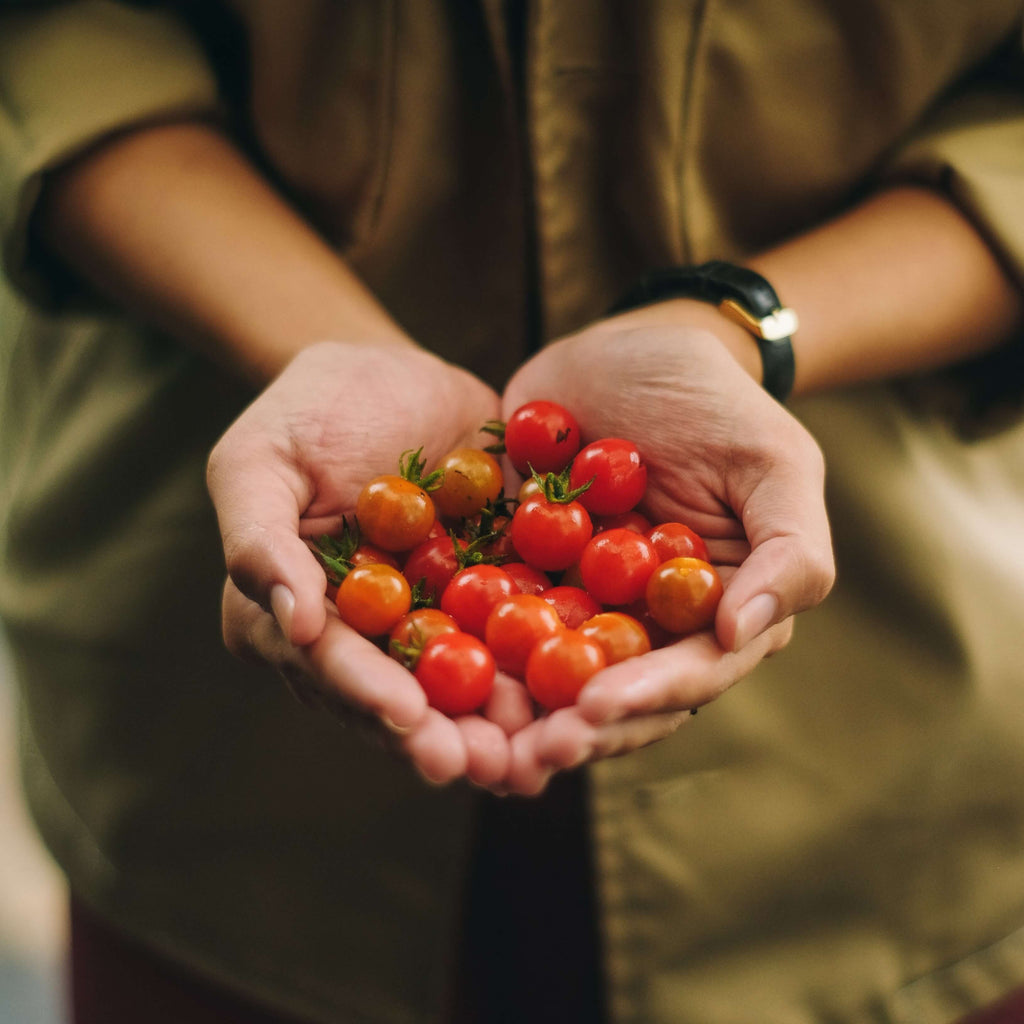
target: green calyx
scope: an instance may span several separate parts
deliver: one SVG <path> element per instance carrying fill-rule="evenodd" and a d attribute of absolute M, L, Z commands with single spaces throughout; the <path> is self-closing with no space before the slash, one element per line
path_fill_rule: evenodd
<path fill-rule="evenodd" d="M 402 453 L 399 460 L 399 475 L 428 492 L 438 489 L 442 484 L 444 477 L 444 471 L 439 469 L 425 475 L 426 460 L 422 458 L 423 446 L 415 450 L 409 449 Z"/>
<path fill-rule="evenodd" d="M 351 524 L 343 517 L 342 532 L 337 536 L 322 535 L 310 546 L 324 568 L 331 586 L 339 586 L 354 566 L 351 559 L 360 542 L 360 531 L 356 520 Z"/>
<path fill-rule="evenodd" d="M 506 422 L 499 420 L 490 420 L 482 424 L 481 431 L 491 435 L 496 439 L 494 443 L 488 446 L 485 446 L 483 450 L 496 455 L 505 454 L 506 450 L 505 441 Z"/>
<path fill-rule="evenodd" d="M 595 476 L 577 488 L 570 488 L 570 467 L 566 467 L 561 473 L 549 472 L 543 476 L 531 468 L 531 476 L 541 489 L 541 491 L 548 502 L 559 504 L 567 504 L 575 500 L 590 488 L 596 478 Z"/>

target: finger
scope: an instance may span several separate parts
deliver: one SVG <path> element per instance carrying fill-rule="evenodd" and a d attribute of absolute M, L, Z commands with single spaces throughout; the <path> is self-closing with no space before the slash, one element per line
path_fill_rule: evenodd
<path fill-rule="evenodd" d="M 429 709 L 423 720 L 407 734 L 399 739 L 399 746 L 425 780 L 435 785 L 445 785 L 466 774 L 469 761 L 467 748 L 463 734 L 456 722 L 434 709 Z"/>
<path fill-rule="evenodd" d="M 509 736 L 523 728 L 535 719 L 531 698 L 524 684 L 508 675 L 498 672 L 495 678 L 494 690 L 484 709 L 484 717 L 496 724 Z"/>
<path fill-rule="evenodd" d="M 556 769 L 569 769 L 585 763 L 626 754 L 661 740 L 677 731 L 679 727 L 691 717 L 691 710 L 685 710 L 635 716 L 605 725 L 597 726 L 587 721 L 574 709 L 570 708 L 549 717 L 536 745 L 537 756 L 540 762 Z"/>
<path fill-rule="evenodd" d="M 466 775 L 470 781 L 479 786 L 489 788 L 503 780 L 507 774 L 511 757 L 508 737 L 498 725 L 479 716 L 473 715 L 455 719 L 467 751 Z"/>
<path fill-rule="evenodd" d="M 392 731 L 401 733 L 420 724 L 429 710 L 423 689 L 412 674 L 334 616 L 325 615 L 326 624 L 320 636 L 305 648 L 297 648 L 295 656 L 319 682 L 320 688 L 378 717 Z"/>
<path fill-rule="evenodd" d="M 543 721 L 537 721 L 516 733 L 510 740 L 510 759 L 509 768 L 503 788 L 506 793 L 523 796 L 536 796 L 544 791 L 553 773 L 552 767 L 544 762 L 540 755 L 539 748 Z"/>
<path fill-rule="evenodd" d="M 325 623 L 323 596 L 326 582 L 323 570 L 299 534 L 300 514 L 312 498 L 309 484 L 281 455 L 266 446 L 244 440 L 234 427 L 213 450 L 207 468 L 207 486 L 216 510 L 229 576 L 245 595 L 276 616 L 287 639 L 300 646 L 317 638 Z"/>
<path fill-rule="evenodd" d="M 325 615 L 325 628 L 314 643 L 302 648 L 289 643 L 276 619 L 240 592 L 229 579 L 224 588 L 223 614 L 225 642 L 231 652 L 245 660 L 266 663 L 284 672 L 294 685 L 297 677 L 306 677 L 331 707 L 351 707 L 378 717 L 390 731 L 400 733 L 417 725 L 427 712 L 426 696 L 415 678 L 399 664 L 341 622 L 336 615 Z"/>
<path fill-rule="evenodd" d="M 714 626 L 720 643 L 728 650 L 737 651 L 763 630 L 822 601 L 834 583 L 835 571 L 829 527 L 823 497 L 824 466 L 814 442 L 806 441 L 804 454 L 783 465 L 773 465 L 743 499 L 741 505 L 742 520 L 752 551 L 740 565 L 720 601 Z"/>
<path fill-rule="evenodd" d="M 672 645 L 614 665 L 596 674 L 580 692 L 575 707 L 586 721 L 597 724 L 619 721 L 632 715 L 668 713 L 692 709 L 711 701 L 752 670 L 763 658 L 784 646 L 792 632 L 792 621 L 786 621 L 759 634 L 738 652 L 724 651 L 710 631 L 696 634 Z"/>

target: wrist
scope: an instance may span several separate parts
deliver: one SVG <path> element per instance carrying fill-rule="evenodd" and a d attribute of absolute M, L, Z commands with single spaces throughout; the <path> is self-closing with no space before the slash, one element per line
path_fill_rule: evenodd
<path fill-rule="evenodd" d="M 696 299 L 715 308 L 722 316 L 736 324 L 750 336 L 757 348 L 761 364 L 760 380 L 764 389 L 779 402 L 785 402 L 793 387 L 795 371 L 792 337 L 798 326 L 798 318 L 794 310 L 785 306 L 767 279 L 755 270 L 720 260 L 711 260 L 698 265 L 664 267 L 645 274 L 618 302 L 612 311 L 628 310 L 673 298 Z"/>
<path fill-rule="evenodd" d="M 724 315 L 717 307 L 695 299 L 685 298 L 670 298 L 618 314 L 614 318 L 625 327 L 657 327 L 674 326 L 701 329 L 714 336 L 744 371 L 758 384 L 762 384 L 763 366 L 758 348 L 752 335 L 744 328 Z"/>

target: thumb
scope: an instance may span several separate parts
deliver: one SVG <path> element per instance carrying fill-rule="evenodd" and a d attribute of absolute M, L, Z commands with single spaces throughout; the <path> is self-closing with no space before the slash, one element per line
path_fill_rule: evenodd
<path fill-rule="evenodd" d="M 791 466 L 766 476 L 744 503 L 742 519 L 752 550 L 728 581 L 716 614 L 715 631 L 720 644 L 725 650 L 738 651 L 767 628 L 821 602 L 829 592 L 836 577 L 829 526 L 823 498 L 822 474 Z"/>
<path fill-rule="evenodd" d="M 319 562 L 299 535 L 300 510 L 308 505 L 311 496 L 308 485 L 297 471 L 290 468 L 271 450 L 240 451 L 229 433 L 215 448 L 208 463 L 207 486 L 217 513 L 228 575 L 241 592 L 275 616 L 289 642 L 301 646 L 315 641 L 327 624 L 324 602 L 326 579 Z"/>

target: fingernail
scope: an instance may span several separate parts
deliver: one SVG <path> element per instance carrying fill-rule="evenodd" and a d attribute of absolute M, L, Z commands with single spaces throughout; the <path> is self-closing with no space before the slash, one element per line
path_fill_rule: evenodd
<path fill-rule="evenodd" d="M 756 596 L 748 601 L 740 610 L 737 616 L 737 626 L 733 650 L 738 650 L 747 644 L 774 622 L 777 616 L 778 608 L 778 602 L 775 596 L 765 593 Z"/>
<path fill-rule="evenodd" d="M 295 606 L 295 597 L 289 588 L 283 584 L 275 584 L 270 591 L 270 602 L 273 613 L 286 638 L 290 641 L 292 624 Z"/>
<path fill-rule="evenodd" d="M 577 752 L 576 756 L 569 761 L 564 767 L 570 770 L 579 767 L 590 759 L 594 752 L 594 745 L 589 743 L 584 745 L 582 749 Z"/>
<path fill-rule="evenodd" d="M 411 731 L 412 725 L 405 726 L 397 724 L 389 715 L 383 714 L 380 717 L 383 724 L 390 732 L 396 735 L 404 735 Z"/>

